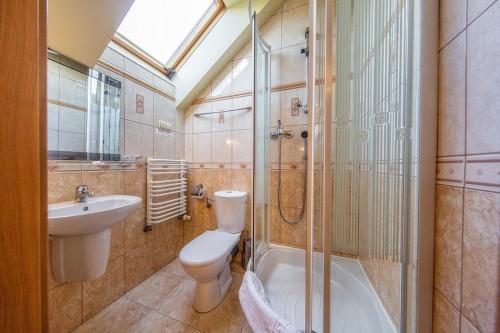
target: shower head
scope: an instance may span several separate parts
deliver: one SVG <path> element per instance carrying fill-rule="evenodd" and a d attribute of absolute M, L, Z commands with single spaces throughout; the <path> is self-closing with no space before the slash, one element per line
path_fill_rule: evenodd
<path fill-rule="evenodd" d="M 305 139 L 309 138 L 308 137 L 308 133 L 307 130 L 305 130 L 301 132 L 301 137 Z"/>

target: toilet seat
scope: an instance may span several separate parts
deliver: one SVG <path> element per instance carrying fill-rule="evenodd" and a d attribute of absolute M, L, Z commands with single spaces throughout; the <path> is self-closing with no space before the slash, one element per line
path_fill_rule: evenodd
<path fill-rule="evenodd" d="M 185 246 L 183 248 L 179 254 L 179 259 L 181 263 L 191 266 L 200 267 L 209 265 L 219 260 L 228 255 L 233 248 L 238 242 L 240 237 L 240 233 L 228 233 L 215 230 L 217 231 L 206 231 L 194 239 Z"/>

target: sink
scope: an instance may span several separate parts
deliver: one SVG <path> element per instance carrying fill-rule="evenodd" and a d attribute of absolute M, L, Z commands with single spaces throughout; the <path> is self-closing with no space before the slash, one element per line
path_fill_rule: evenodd
<path fill-rule="evenodd" d="M 48 210 L 48 231 L 52 241 L 52 264 L 55 280 L 66 282 L 86 281 L 94 279 L 105 273 L 109 256 L 111 233 L 111 226 L 121 222 L 138 208 L 141 203 L 141 198 L 135 196 L 119 195 L 108 195 L 88 199 L 84 202 L 66 202 L 49 205 Z"/>
<path fill-rule="evenodd" d="M 48 212 L 48 229 L 49 235 L 57 236 L 70 235 L 77 235 L 93 233 L 109 228 L 118 223 L 135 211 L 139 206 L 141 202 L 141 198 L 135 196 L 119 195 L 110 195 L 91 198 L 84 202 L 66 202 L 49 205 Z"/>

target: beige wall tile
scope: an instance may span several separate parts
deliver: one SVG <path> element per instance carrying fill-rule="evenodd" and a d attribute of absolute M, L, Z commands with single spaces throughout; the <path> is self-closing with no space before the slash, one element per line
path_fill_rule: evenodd
<path fill-rule="evenodd" d="M 281 92 L 281 103 L 280 107 L 281 111 L 281 119 L 285 127 L 293 125 L 307 125 L 307 114 L 300 109 L 298 115 L 292 115 L 292 99 L 297 98 L 304 104 L 305 102 L 305 88 L 299 88 L 297 89 L 292 89 Z"/>
<path fill-rule="evenodd" d="M 154 135 L 153 154 L 154 158 L 170 159 L 174 159 L 174 132 L 170 131 L 165 131 L 154 128 Z"/>
<path fill-rule="evenodd" d="M 301 53 L 301 49 L 305 47 L 305 43 L 293 46 L 287 47 L 282 49 L 281 58 L 281 84 L 283 85 L 292 83 L 303 82 L 305 81 L 305 72 L 306 60 L 305 56 Z"/>
<path fill-rule="evenodd" d="M 433 333 L 458 333 L 460 325 L 460 312 L 447 300 L 437 291 L 434 292 L 433 325 Z"/>
<path fill-rule="evenodd" d="M 286 11 L 300 6 L 308 4 L 310 2 L 307 0 L 287 0 L 283 2 L 282 7 L 282 11 Z"/>
<path fill-rule="evenodd" d="M 69 201 L 75 200 L 75 190 L 76 186 L 82 184 L 82 178 L 81 173 L 48 173 L 48 204 Z"/>
<path fill-rule="evenodd" d="M 282 47 L 285 48 L 294 45 L 305 43 L 305 31 L 308 24 L 308 20 L 309 10 L 308 6 L 301 6 L 282 12 Z"/>
<path fill-rule="evenodd" d="M 498 303 L 500 292 L 500 278 L 498 274 L 500 267 L 500 254 L 498 250 L 500 246 L 500 194 L 473 190 L 465 190 L 464 208 L 463 263 L 462 312 L 474 326 L 485 332 L 494 332 L 498 313 Z"/>
<path fill-rule="evenodd" d="M 497 90 L 500 85 L 500 67 L 497 60 L 500 56 L 500 17 L 500 3 L 497 2 L 476 21 L 472 23 L 467 32 L 467 154 L 488 153 L 498 153 L 500 148 L 500 97 Z"/>
<path fill-rule="evenodd" d="M 465 28 L 466 22 L 466 12 L 467 0 L 440 0 L 440 28 L 439 30 L 440 34 L 439 38 L 440 42 L 440 47 L 442 47 L 448 43 L 452 39 L 463 29 Z"/>
<path fill-rule="evenodd" d="M 232 171 L 229 169 L 213 169 L 212 172 L 212 193 L 223 190 L 231 189 L 232 183 Z"/>
<path fill-rule="evenodd" d="M 176 223 L 175 218 L 174 220 L 161 223 L 153 226 L 153 242 L 154 250 L 153 254 L 154 266 L 155 270 L 159 270 L 169 263 L 174 260 L 176 256 L 177 244 L 177 238 L 181 239 L 180 240 L 180 244 L 182 244 L 182 235 L 179 236 L 175 234 Z"/>
<path fill-rule="evenodd" d="M 192 138 L 192 142 L 193 152 L 192 161 L 198 163 L 211 163 L 212 159 L 211 152 L 211 133 L 199 133 L 197 134 L 193 134 Z"/>
<path fill-rule="evenodd" d="M 211 84 L 211 96 L 229 95 L 232 91 L 232 60 L 220 71 L 214 79 Z"/>
<path fill-rule="evenodd" d="M 380 285 L 379 294 L 387 309 L 391 318 L 398 328 L 400 326 L 401 318 L 400 308 L 401 300 L 401 292 L 400 288 L 401 274 L 401 264 L 397 262 L 390 262 L 385 260 L 380 262 Z"/>
<path fill-rule="evenodd" d="M 461 333 L 480 333 L 478 329 L 477 329 L 462 315 L 461 317 L 460 332 Z"/>
<path fill-rule="evenodd" d="M 445 48 L 440 52 L 439 59 L 439 89 L 438 138 L 438 156 L 461 155 L 465 154 L 465 84 L 466 32 L 462 33 Z"/>
<path fill-rule="evenodd" d="M 467 16 L 468 23 L 472 22 L 475 19 L 485 10 L 493 3 L 497 0 L 468 0 L 467 7 Z"/>
<path fill-rule="evenodd" d="M 153 156 L 153 142 L 154 128 L 151 126 L 127 120 L 125 120 L 125 155 L 141 155 L 145 157 L 149 156 Z"/>
<path fill-rule="evenodd" d="M 111 229 L 111 241 L 110 248 L 109 261 L 113 259 L 124 254 L 125 244 L 125 225 L 124 221 L 114 225 Z"/>
<path fill-rule="evenodd" d="M 153 274 L 154 270 L 153 255 L 153 242 L 151 241 L 144 245 L 137 248 L 131 251 L 125 253 L 125 291 L 131 290 L 135 286 Z"/>
<path fill-rule="evenodd" d="M 49 291 L 48 297 L 49 301 L 48 310 L 49 308 L 49 332 L 70 332 L 82 323 L 82 294 L 81 283 L 66 283 Z"/>
<path fill-rule="evenodd" d="M 119 194 L 124 194 L 124 171 L 91 171 L 89 172 L 82 172 L 82 183 L 86 184 L 89 188 L 89 191 L 93 191 L 96 196 Z"/>
<path fill-rule="evenodd" d="M 175 128 L 175 121 L 174 117 L 175 117 L 174 113 L 175 109 L 175 102 L 169 99 L 164 96 L 154 92 L 153 99 L 153 104 L 154 120 L 152 126 L 159 127 L 158 121 L 161 120 L 169 122 L 172 126 L 172 128 Z"/>
<path fill-rule="evenodd" d="M 226 112 L 221 115 L 221 111 L 229 110 L 233 108 L 232 99 L 226 99 L 219 101 L 215 101 L 211 103 L 211 112 L 214 113 L 210 116 L 212 124 L 211 127 L 212 132 L 230 131 L 232 127 L 234 112 Z"/>
<path fill-rule="evenodd" d="M 190 120 L 187 124 L 191 123 L 192 129 L 192 133 L 205 133 L 211 131 L 211 126 L 212 122 L 211 117 L 207 115 L 196 117 L 197 114 L 211 112 L 211 103 L 205 103 L 201 104 L 193 105 L 191 111 L 191 115 L 192 115 Z M 186 126 L 186 132 L 188 129 Z"/>
<path fill-rule="evenodd" d="M 304 247 L 306 244 L 306 227 L 304 215 L 297 224 L 290 224 L 286 222 L 282 219 L 280 229 L 280 237 L 282 243 L 290 244 L 295 246 Z M 283 208 L 282 210 L 286 219 L 296 221 L 300 216 L 301 210 L 296 208 Z"/>
<path fill-rule="evenodd" d="M 436 191 L 436 216 L 435 239 L 435 257 L 434 280 L 434 285 L 447 299 L 451 301 L 456 308 L 460 308 L 461 275 L 462 267 L 462 223 L 463 201 L 463 189 L 454 187 L 444 186 L 437 186 Z"/>
<path fill-rule="evenodd" d="M 105 275 L 91 281 L 83 282 L 83 317 L 84 321 L 88 320 L 101 310 L 110 304 L 124 294 L 124 257 L 121 256 L 109 262 Z"/>
<path fill-rule="evenodd" d="M 140 208 L 128 217 L 125 222 L 125 251 L 127 252 L 136 248 L 144 244 L 153 240 L 153 234 L 150 232 L 144 232 L 144 228 L 146 216 L 146 208 Z"/>
<path fill-rule="evenodd" d="M 234 112 L 232 118 L 232 129 L 234 130 L 251 129 L 253 124 L 253 111 L 245 111 L 241 110 L 243 111 Z M 241 108 L 252 107 L 252 96 L 245 96 L 247 97 L 233 98 L 232 100 L 233 108 Z"/>
<path fill-rule="evenodd" d="M 131 195 L 140 197 L 142 199 L 141 206 L 145 207 L 147 202 L 146 175 L 146 171 L 144 170 L 125 171 L 124 175 L 124 187 L 125 185 L 124 193 L 127 195 Z"/>
<path fill-rule="evenodd" d="M 211 144 L 212 154 L 212 164 L 226 164 L 231 163 L 232 159 L 231 160 L 232 152 L 232 138 L 231 131 L 226 131 L 222 132 L 212 132 Z"/>
<path fill-rule="evenodd" d="M 250 130 L 240 130 L 232 132 L 232 163 L 251 163 L 253 158 L 253 132 Z"/>
<path fill-rule="evenodd" d="M 261 28 L 261 32 L 263 37 L 270 46 L 272 50 L 281 49 L 281 39 L 282 35 L 281 28 L 281 13 L 271 16 L 269 19 Z"/>
<path fill-rule="evenodd" d="M 233 89 L 233 93 L 240 92 L 250 91 L 252 87 L 251 76 L 251 58 L 245 58 L 233 61 L 232 71 Z"/>

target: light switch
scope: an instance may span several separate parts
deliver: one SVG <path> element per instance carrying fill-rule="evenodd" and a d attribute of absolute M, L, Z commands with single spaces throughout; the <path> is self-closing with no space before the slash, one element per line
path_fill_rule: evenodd
<path fill-rule="evenodd" d="M 158 128 L 163 131 L 171 131 L 173 127 L 171 123 L 163 120 L 159 120 L 158 123 Z"/>

